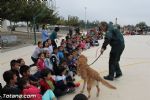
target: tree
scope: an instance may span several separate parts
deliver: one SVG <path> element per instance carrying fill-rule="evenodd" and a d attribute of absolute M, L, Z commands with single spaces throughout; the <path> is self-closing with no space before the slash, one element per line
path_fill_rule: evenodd
<path fill-rule="evenodd" d="M 72 26 L 79 26 L 79 18 L 76 16 L 68 16 L 68 21 L 67 25 Z"/>
<path fill-rule="evenodd" d="M 27 27 L 29 23 L 29 22 L 33 23 L 33 19 L 35 19 L 36 22 L 34 23 L 41 23 L 56 24 L 56 23 L 58 19 L 58 14 L 53 11 L 55 10 L 52 10 L 46 6 L 47 5 L 43 2 L 45 1 L 37 0 L 1 0 L 0 5 L 0 18 L 5 19 L 15 22 L 23 21 L 27 22 Z M 27 29 L 28 31 L 28 26 Z"/>
<path fill-rule="evenodd" d="M 146 30 L 147 30 L 148 27 L 146 23 L 144 22 L 138 22 L 140 23 L 136 24 L 136 27 L 143 31 Z"/>

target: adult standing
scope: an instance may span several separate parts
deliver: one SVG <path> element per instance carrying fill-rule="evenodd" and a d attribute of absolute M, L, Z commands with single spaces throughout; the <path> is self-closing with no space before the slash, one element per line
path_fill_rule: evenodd
<path fill-rule="evenodd" d="M 56 49 L 57 45 L 55 41 L 56 38 L 57 40 L 57 32 L 61 29 L 59 27 L 55 27 L 54 31 L 52 32 L 49 38 L 51 39 L 52 45 L 54 49 L 55 47 Z"/>
<path fill-rule="evenodd" d="M 48 31 L 46 30 L 46 26 L 44 24 L 42 27 L 42 42 L 46 41 L 48 38 Z"/>
<path fill-rule="evenodd" d="M 69 27 L 69 34 L 71 38 L 73 34 L 73 31 L 72 27 Z"/>
<path fill-rule="evenodd" d="M 119 61 L 120 61 L 120 57 L 125 47 L 124 40 L 123 36 L 117 26 L 117 28 L 114 27 L 112 22 L 109 23 L 109 24 L 105 22 L 101 22 L 100 25 L 100 30 L 103 32 L 105 32 L 105 35 L 104 42 L 101 49 L 101 54 L 103 54 L 104 50 L 106 50 L 107 45 L 109 44 L 111 47 L 111 49 L 109 57 L 109 72 L 108 76 L 104 76 L 104 79 L 113 81 L 114 78 L 120 78 L 118 77 L 122 76 L 122 72 L 120 68 Z"/>

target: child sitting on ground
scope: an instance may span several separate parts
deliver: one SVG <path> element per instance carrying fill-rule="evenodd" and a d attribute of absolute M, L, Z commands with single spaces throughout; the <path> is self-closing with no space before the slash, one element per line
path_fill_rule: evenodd
<path fill-rule="evenodd" d="M 17 62 L 18 62 L 20 66 L 25 65 L 25 62 L 23 58 L 19 58 L 18 60 L 17 58 Z"/>
<path fill-rule="evenodd" d="M 41 75 L 42 79 L 40 80 L 40 84 L 41 88 L 40 86 L 41 90 L 42 95 L 43 94 L 49 89 L 51 89 L 54 93 L 56 96 L 57 97 L 63 95 L 63 91 L 54 85 L 56 85 L 56 84 L 53 78 L 52 79 L 51 71 L 48 69 L 44 69 L 43 71 L 42 69 Z"/>
<path fill-rule="evenodd" d="M 64 54 L 64 47 L 63 46 L 59 46 L 58 49 L 58 57 L 60 62 L 65 59 Z"/>
<path fill-rule="evenodd" d="M 7 84 L 3 87 L 1 93 L 2 91 L 2 96 L 6 95 L 10 95 L 11 94 L 16 95 L 20 94 L 20 90 L 16 84 L 17 82 L 17 78 L 16 73 L 13 72 L 9 70 L 10 71 L 5 71 L 3 74 L 3 78 L 6 83 Z M 19 100 L 19 98 L 15 97 L 13 98 L 10 99 L 12 100 Z M 9 100 L 9 98 L 4 97 L 3 100 Z"/>
<path fill-rule="evenodd" d="M 50 58 L 51 63 L 52 62 L 54 73 L 55 75 L 58 74 L 58 66 L 60 61 L 59 60 L 58 55 L 57 57 L 58 52 L 58 48 L 54 48 L 54 50 Z"/>
<path fill-rule="evenodd" d="M 45 65 L 44 61 L 45 57 L 44 53 L 40 53 L 39 56 L 39 60 L 38 58 L 37 65 L 38 71 L 43 71 L 41 70 L 45 69 Z"/>
<path fill-rule="evenodd" d="M 71 70 L 75 76 L 76 73 L 76 67 L 75 62 L 73 58 L 73 55 L 71 54 L 70 53 L 67 57 L 67 64 L 69 68 L 70 72 Z"/>
<path fill-rule="evenodd" d="M 44 68 L 45 70 L 45 62 L 44 61 L 45 57 L 44 53 L 40 53 L 39 56 L 39 58 L 37 62 L 37 67 L 38 71 L 34 74 L 34 78 L 35 77 L 39 79 L 41 76 L 41 72 Z"/>
<path fill-rule="evenodd" d="M 43 44 L 43 49 L 44 53 L 45 51 L 49 51 L 49 45 L 47 41 L 44 41 Z"/>
<path fill-rule="evenodd" d="M 31 57 L 31 58 L 34 63 L 30 65 L 30 67 L 35 66 L 37 63 L 39 52 L 40 54 L 43 50 L 42 46 L 43 48 L 43 46 L 41 41 L 38 41 L 38 45 L 35 49 Z"/>
<path fill-rule="evenodd" d="M 26 65 L 24 65 L 20 67 L 20 73 L 22 76 L 22 78 L 28 79 L 31 85 L 37 86 L 38 88 L 38 79 L 34 77 L 34 76 L 30 74 L 30 67 Z"/>
<path fill-rule="evenodd" d="M 17 79 L 19 82 L 20 76 L 19 72 L 20 64 L 16 61 L 18 60 L 11 60 L 10 64 L 11 68 L 11 71 L 15 73 L 17 75 Z"/>
<path fill-rule="evenodd" d="M 50 60 L 50 55 L 49 51 L 45 51 L 45 58 L 44 63 L 45 61 L 45 67 L 53 71 L 53 66 L 51 61 Z"/>
<path fill-rule="evenodd" d="M 48 49 L 49 53 L 52 54 L 53 52 L 53 48 L 51 39 L 47 39 L 46 41 L 47 41 L 49 46 Z"/>
<path fill-rule="evenodd" d="M 56 74 L 56 78 L 55 76 L 56 80 L 55 78 L 57 86 L 63 90 L 69 89 L 70 91 L 68 92 L 74 92 L 75 90 L 75 84 L 71 81 L 67 81 L 66 78 L 66 68 L 63 67 L 59 69 L 59 73 L 61 74 L 57 75 Z"/>
<path fill-rule="evenodd" d="M 39 93 L 41 92 L 40 89 L 39 89 L 36 87 L 32 85 L 30 85 L 29 80 L 25 78 L 21 78 L 23 79 L 20 79 L 19 84 L 20 85 L 18 85 L 21 91 L 21 94 L 24 95 L 31 95 L 31 94 L 35 96 L 31 96 L 28 98 L 23 98 L 23 100 L 42 100 L 42 95 Z"/>
<path fill-rule="evenodd" d="M 76 95 L 75 96 L 73 99 L 74 100 L 88 100 L 87 96 L 81 93 L 80 93 Z"/>
<path fill-rule="evenodd" d="M 62 61 L 61 62 L 61 63 L 59 67 L 61 69 L 62 68 L 66 68 L 66 81 L 74 81 L 75 80 L 73 74 L 73 72 L 69 70 L 69 68 L 67 64 L 67 62 L 68 61 L 64 60 Z"/>

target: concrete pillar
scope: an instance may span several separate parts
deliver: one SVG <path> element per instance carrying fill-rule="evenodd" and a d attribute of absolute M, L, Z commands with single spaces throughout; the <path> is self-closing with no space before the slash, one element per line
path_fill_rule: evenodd
<path fill-rule="evenodd" d="M 3 20 L 2 23 L 2 27 L 4 30 L 8 30 L 7 26 L 8 28 L 8 20 Z"/>

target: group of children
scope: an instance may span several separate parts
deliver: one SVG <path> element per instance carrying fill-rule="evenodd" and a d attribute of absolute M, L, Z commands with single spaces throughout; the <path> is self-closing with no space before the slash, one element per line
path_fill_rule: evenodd
<path fill-rule="evenodd" d="M 64 95 L 68 93 L 73 93 L 75 90 L 79 85 L 79 83 L 75 83 L 75 76 L 77 73 L 76 64 L 77 58 L 81 53 L 84 50 L 88 49 L 92 46 L 99 46 L 94 43 L 98 43 L 99 35 L 96 31 L 94 34 L 89 33 L 85 35 L 81 34 L 80 32 L 76 32 L 76 34 L 70 36 L 69 33 L 66 37 L 66 38 L 61 40 L 60 46 L 57 47 L 52 45 L 51 39 L 47 39 L 47 40 L 43 42 L 39 41 L 37 46 L 34 51 L 31 57 L 31 58 L 34 63 L 31 65 L 26 65 L 24 60 L 21 58 L 16 60 L 12 60 L 10 63 L 11 69 L 7 71 L 4 72 L 3 77 L 3 78 L 6 83 L 6 84 L 2 89 L 2 93 L 0 94 L 17 94 L 28 95 L 33 94 L 36 96 L 28 98 L 24 98 L 24 100 L 54 100 L 58 97 Z M 34 73 L 36 74 L 31 75 L 30 72 L 30 68 L 32 67 L 37 67 L 37 72 Z M 18 97 L 17 96 L 14 100 L 18 99 Z M 45 98 L 50 98 L 48 99 L 43 99 Z"/>

